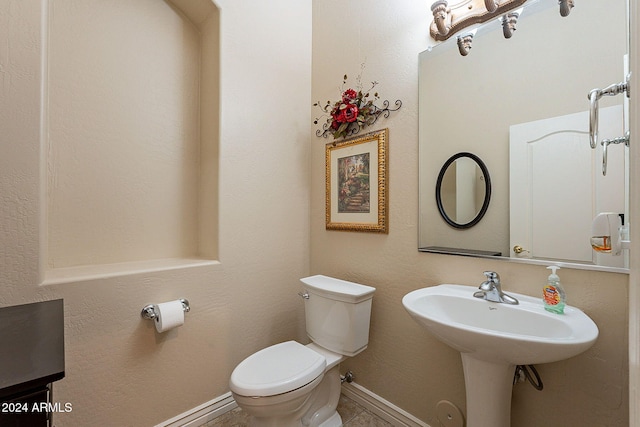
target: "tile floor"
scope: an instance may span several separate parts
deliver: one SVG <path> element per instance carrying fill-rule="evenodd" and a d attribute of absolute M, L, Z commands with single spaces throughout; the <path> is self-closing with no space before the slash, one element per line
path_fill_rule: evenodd
<path fill-rule="evenodd" d="M 352 400 L 342 394 L 337 409 L 342 419 L 344 427 L 393 427 L 391 424 L 373 414 Z M 240 408 L 237 408 L 217 418 L 202 425 L 201 427 L 245 427 L 249 424 L 247 414 L 242 412 Z"/>

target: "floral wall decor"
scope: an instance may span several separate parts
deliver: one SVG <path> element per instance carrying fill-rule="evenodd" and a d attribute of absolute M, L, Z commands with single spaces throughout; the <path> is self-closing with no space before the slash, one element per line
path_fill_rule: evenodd
<path fill-rule="evenodd" d="M 345 73 L 340 90 L 340 99 L 334 102 L 328 101 L 324 104 L 317 102 L 313 104 L 321 109 L 325 113 L 314 120 L 314 124 L 318 124 L 323 117 L 327 117 L 325 123 L 316 132 L 316 136 L 325 138 L 330 134 L 336 139 L 356 134 L 362 129 L 375 123 L 381 115 L 388 119 L 391 112 L 399 110 L 403 103 L 399 100 L 395 101 L 395 108 L 391 108 L 388 100 L 383 101 L 381 108 L 374 103 L 380 99 L 378 92 L 372 92 L 377 85 L 377 81 L 372 81 L 368 90 L 364 90 L 361 80 L 362 73 L 357 76 L 355 88 L 346 88 L 348 77 Z"/>

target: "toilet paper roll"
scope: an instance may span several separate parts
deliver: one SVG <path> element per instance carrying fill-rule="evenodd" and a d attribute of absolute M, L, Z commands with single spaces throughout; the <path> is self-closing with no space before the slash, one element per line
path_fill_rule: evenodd
<path fill-rule="evenodd" d="M 155 322 L 156 330 L 160 333 L 173 329 L 184 324 L 184 311 L 182 302 L 179 300 L 172 301 L 154 305 L 154 310 L 156 315 Z"/>

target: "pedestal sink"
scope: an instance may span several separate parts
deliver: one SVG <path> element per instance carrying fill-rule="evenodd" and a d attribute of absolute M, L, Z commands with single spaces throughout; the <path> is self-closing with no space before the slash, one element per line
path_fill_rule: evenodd
<path fill-rule="evenodd" d="M 514 293 L 508 293 L 519 300 L 519 305 L 492 302 L 473 297 L 477 287 L 449 284 L 414 290 L 403 297 L 403 305 L 412 317 L 440 340 L 461 352 L 466 389 L 467 411 L 467 427 L 510 427 L 510 419 L 512 383 L 516 365 L 538 364 L 563 360 L 578 355 L 591 347 L 598 337 L 598 327 L 583 311 L 571 306 L 566 306 L 564 316 L 545 311 L 541 299 Z"/>

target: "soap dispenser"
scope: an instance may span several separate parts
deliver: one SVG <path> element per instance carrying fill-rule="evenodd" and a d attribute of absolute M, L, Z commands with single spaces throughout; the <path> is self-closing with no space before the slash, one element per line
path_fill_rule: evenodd
<path fill-rule="evenodd" d="M 563 314 L 566 302 L 566 295 L 560 281 L 560 279 L 556 272 L 560 267 L 556 266 L 550 266 L 546 268 L 552 271 L 548 278 L 547 283 L 543 289 L 543 301 L 545 310 L 558 314 Z"/>
<path fill-rule="evenodd" d="M 591 245 L 594 251 L 605 253 L 610 253 L 615 256 L 620 255 L 623 249 L 629 249 L 630 245 L 628 238 L 628 226 L 624 226 L 624 215 L 611 212 L 605 212 L 597 215 L 594 219 L 592 225 L 592 230 Z"/>

